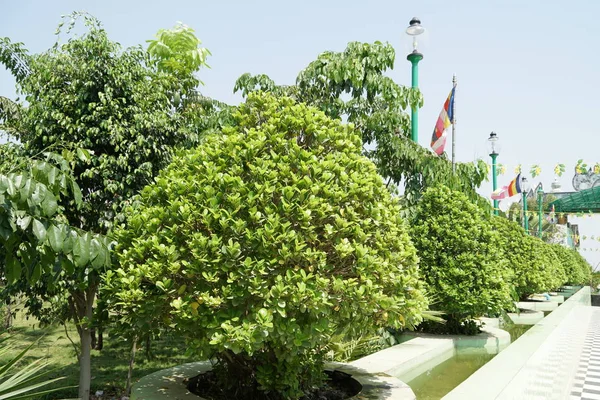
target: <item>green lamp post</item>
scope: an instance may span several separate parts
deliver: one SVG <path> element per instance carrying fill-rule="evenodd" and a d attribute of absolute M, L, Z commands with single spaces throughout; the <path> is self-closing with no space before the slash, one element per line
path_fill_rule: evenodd
<path fill-rule="evenodd" d="M 538 187 L 537 193 L 538 203 L 538 235 L 541 240 L 542 237 L 542 226 L 543 204 L 543 196 L 544 194 L 542 185 L 541 183 Z"/>
<path fill-rule="evenodd" d="M 523 226 L 527 234 L 529 234 L 529 223 L 527 214 L 528 210 L 527 199 L 527 194 L 529 187 L 529 183 L 525 177 L 522 177 L 521 184 L 522 193 L 523 205 Z"/>
<path fill-rule="evenodd" d="M 417 36 L 425 32 L 425 28 L 421 26 L 420 20 L 414 16 L 409 23 L 406 33 L 413 38 L 412 45 L 413 43 L 413 51 L 406 58 L 412 63 L 412 88 L 418 88 L 418 63 L 423 59 L 423 55 L 417 50 Z M 411 108 L 411 138 L 414 142 L 418 142 L 418 108 Z"/>
<path fill-rule="evenodd" d="M 491 132 L 488 140 L 489 146 L 490 156 L 492 160 L 492 179 L 493 191 L 497 191 L 497 163 L 496 161 L 499 154 L 499 138 L 495 132 Z M 499 215 L 499 200 L 493 200 L 494 215 Z"/>

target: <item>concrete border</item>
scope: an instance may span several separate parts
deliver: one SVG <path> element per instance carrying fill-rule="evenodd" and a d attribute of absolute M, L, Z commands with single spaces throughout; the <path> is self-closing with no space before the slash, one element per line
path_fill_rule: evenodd
<path fill-rule="evenodd" d="M 509 333 L 501 329 L 488 326 L 484 326 L 481 333 L 475 336 L 457 335 L 438 335 L 409 332 L 403 334 L 412 338 L 400 344 L 382 350 L 349 363 L 353 366 L 373 374 L 385 374 L 398 377 L 407 382 L 415 378 L 430 369 L 454 356 L 458 352 L 482 352 L 490 354 L 496 354 L 508 346 L 511 340 Z"/>
<path fill-rule="evenodd" d="M 184 380 L 210 370 L 213 366 L 208 360 L 180 365 L 153 373 L 142 378 L 132 387 L 131 400 L 203 400 L 203 398 L 189 392 L 184 384 Z M 416 400 L 416 397 L 410 387 L 395 377 L 384 374 L 372 374 L 348 364 L 338 363 L 332 363 L 327 366 L 332 369 L 338 370 L 349 374 L 362 385 L 362 392 L 351 399 L 388 400 Z"/>
<path fill-rule="evenodd" d="M 555 301 L 549 300 L 544 301 L 527 301 L 517 302 L 517 307 L 521 309 L 527 309 L 537 311 L 554 311 L 558 307 L 559 303 Z"/>
<path fill-rule="evenodd" d="M 508 313 L 508 315 L 512 322 L 516 325 L 534 325 L 540 321 L 544 318 L 544 313 L 541 311 L 527 310 L 531 312 Z"/>
<path fill-rule="evenodd" d="M 550 300 L 558 302 L 558 304 L 564 303 L 565 299 L 563 295 L 550 295 Z"/>

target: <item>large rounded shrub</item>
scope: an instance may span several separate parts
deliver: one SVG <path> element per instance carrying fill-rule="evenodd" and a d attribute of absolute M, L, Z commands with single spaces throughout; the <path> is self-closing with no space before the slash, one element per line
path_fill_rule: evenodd
<path fill-rule="evenodd" d="M 492 222 L 494 229 L 498 234 L 497 248 L 514 273 L 511 285 L 517 299 L 525 299 L 535 293 L 539 293 L 554 289 L 564 283 L 565 279 L 564 270 L 552 249 L 552 245 L 547 244 L 538 238 L 527 235 L 520 225 L 503 217 L 493 217 Z"/>
<path fill-rule="evenodd" d="M 421 260 L 421 272 L 428 286 L 428 290 L 436 301 L 433 307 L 447 313 L 448 323 L 454 325 L 484 315 L 496 314 L 511 306 L 510 283 L 512 272 L 498 250 L 499 234 L 492 229 L 490 214 L 471 202 L 464 194 L 451 190 L 445 187 L 427 189 L 420 201 L 411 229 L 411 234 Z"/>
<path fill-rule="evenodd" d="M 565 272 L 565 279 L 564 283 L 571 285 L 579 285 L 584 283 L 589 279 L 589 275 L 583 267 L 577 256 L 577 252 L 560 244 L 551 244 L 552 248 Z"/>
<path fill-rule="evenodd" d="M 270 391 L 270 398 L 296 398 L 322 381 L 324 352 L 331 336 L 351 323 L 368 331 L 387 326 L 406 328 L 418 324 L 427 305 L 418 278 L 417 257 L 396 201 L 390 195 L 371 161 L 361 155 L 362 142 L 351 126 L 330 119 L 317 109 L 288 100 L 254 93 L 238 110 L 236 127 L 210 137 L 197 149 L 181 154 L 141 195 L 138 207 L 129 211 L 128 227 L 116 233 L 119 244 L 116 251 L 122 269 L 108 275 L 106 285 L 113 294 L 117 312 L 133 326 L 147 327 L 158 321 L 175 329 L 199 356 L 218 360 L 221 380 L 248 398 L 252 389 Z"/>

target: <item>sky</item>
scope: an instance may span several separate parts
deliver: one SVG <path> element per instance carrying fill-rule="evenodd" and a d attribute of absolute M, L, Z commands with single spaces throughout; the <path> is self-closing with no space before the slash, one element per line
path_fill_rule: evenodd
<path fill-rule="evenodd" d="M 540 181 L 548 191 L 554 178 L 553 169 L 557 163 L 565 163 L 567 170 L 561 181 L 564 190 L 572 190 L 571 181 L 577 160 L 582 159 L 592 165 L 599 161 L 598 93 L 600 84 L 598 44 L 600 40 L 600 3 L 596 0 L 458 0 L 454 1 L 328 0 L 283 1 L 279 0 L 146 1 L 0 0 L 0 36 L 24 43 L 31 52 L 44 51 L 55 43 L 54 32 L 61 15 L 76 11 L 88 11 L 102 21 L 111 38 L 126 47 L 144 43 L 161 28 L 168 28 L 181 21 L 192 27 L 212 54 L 208 61 L 211 68 L 200 71 L 199 78 L 206 84 L 200 90 L 206 95 L 231 104 L 239 103 L 242 97 L 232 92 L 235 80 L 245 72 L 267 74 L 279 84 L 293 84 L 298 72 L 325 50 L 343 51 L 349 41 L 388 41 L 396 50 L 396 67 L 388 74 L 399 84 L 410 85 L 410 64 L 405 58 L 412 45 L 404 30 L 413 16 L 419 17 L 427 31 L 420 40 L 419 49 L 425 56 L 420 66 L 420 87 L 426 103 L 420 111 L 419 144 L 428 146 L 434 124 L 451 87 L 453 74 L 457 75 L 456 110 L 456 134 L 457 160 L 468 162 L 480 157 L 488 161 L 487 139 L 491 130 L 498 134 L 502 146 L 498 162 L 507 166 L 507 174 L 499 177 L 499 185 L 507 184 L 514 176 L 514 167 L 520 164 L 527 175 L 531 165 L 540 165 L 543 174 L 529 180 L 535 185 Z M 579 224 L 581 235 L 600 236 L 600 216 L 570 220 Z M 594 266 L 600 262 L 600 242 L 583 241 L 584 254 Z M 0 94 L 14 97 L 14 79 L 0 66 Z M 480 190 L 482 195 L 489 196 L 492 184 L 486 181 Z"/>

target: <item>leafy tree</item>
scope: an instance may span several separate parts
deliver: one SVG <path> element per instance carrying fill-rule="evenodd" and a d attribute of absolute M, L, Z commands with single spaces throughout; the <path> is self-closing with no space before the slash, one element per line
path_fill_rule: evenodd
<path fill-rule="evenodd" d="M 68 34 L 77 20 L 83 18 L 87 31 L 40 54 L 29 55 L 20 44 L 13 44 L 7 38 L 0 40 L 0 61 L 16 76 L 18 92 L 25 97 L 26 103 L 17 104 L 18 113 L 0 115 L 6 131 L 12 132 L 22 144 L 25 154 L 34 156 L 48 147 L 87 148 L 93 157 L 76 157 L 71 160 L 75 181 L 81 189 L 81 201 L 62 200 L 58 202 L 66 225 L 101 235 L 110 234 L 115 223 L 121 220 L 122 210 L 139 190 L 149 183 L 170 160 L 175 148 L 196 143 L 199 135 L 191 136 L 185 127 L 189 125 L 178 99 L 195 95 L 193 73 L 204 64 L 204 59 L 189 62 L 178 58 L 189 56 L 176 40 L 178 33 L 190 40 L 190 29 L 173 34 L 160 30 L 154 49 L 162 48 L 160 42 L 173 49 L 172 53 L 148 52 L 139 46 L 123 50 L 118 44 L 110 40 L 98 20 L 87 14 L 74 13 L 66 28 Z M 40 317 L 59 317 L 64 321 L 72 319 L 76 322 L 80 337 L 80 398 L 89 398 L 91 370 L 90 363 L 91 326 L 95 325 L 93 311 L 102 273 L 108 262 L 95 261 L 94 254 L 99 252 L 97 242 L 89 238 L 82 248 L 72 249 L 80 257 L 73 262 L 60 261 L 54 274 L 46 274 L 34 285 L 23 279 L 10 286 L 7 293 L 27 293 L 29 311 Z M 66 232 L 53 245 L 54 250 L 71 246 Z M 199 46 L 195 40 L 198 54 L 207 54 Z M 65 28 L 61 22 L 57 33 L 62 33 Z"/>
<path fill-rule="evenodd" d="M 514 272 L 512 284 L 516 299 L 527 299 L 531 294 L 544 292 L 556 288 L 565 283 L 565 275 L 551 247 L 538 238 L 527 235 L 522 227 L 515 222 L 503 217 L 492 217 L 493 228 L 499 233 L 497 244 L 498 251 L 507 262 Z"/>
<path fill-rule="evenodd" d="M 446 312 L 449 326 L 454 327 L 484 315 L 494 315 L 511 306 L 510 285 L 512 273 L 507 261 L 500 253 L 497 246 L 500 236 L 492 227 L 490 213 L 469 202 L 466 194 L 443 187 L 427 189 L 418 205 L 416 214 L 411 224 L 411 236 L 421 260 L 420 267 L 429 292 L 437 302 L 432 306 L 436 309 Z"/>
<path fill-rule="evenodd" d="M 331 118 L 352 122 L 361 133 L 364 146 L 364 153 L 376 164 L 381 175 L 396 186 L 403 184 L 405 199 L 409 206 L 415 205 L 424 189 L 441 184 L 463 192 L 472 200 L 484 207 L 490 206 L 474 191 L 487 176 L 487 165 L 482 161 L 471 163 L 457 163 L 455 174 L 447 157 L 439 157 L 410 140 L 410 119 L 405 111 L 409 107 L 417 108 L 423 105 L 422 95 L 416 90 L 398 84 L 384 74 L 394 66 L 395 52 L 392 46 L 386 43 L 376 42 L 372 44 L 351 41 L 344 52 L 325 52 L 298 74 L 295 86 L 278 86 L 266 75 L 243 74 L 235 84 L 234 91 L 241 91 L 244 96 L 258 89 L 279 95 L 286 95 L 318 108 Z"/>
<path fill-rule="evenodd" d="M 296 399 L 322 381 L 324 355 L 331 336 L 352 324 L 371 332 L 379 327 L 413 327 L 420 322 L 426 303 L 418 276 L 416 251 L 411 243 L 397 203 L 386 188 L 372 163 L 361 155 L 361 141 L 350 126 L 331 120 L 319 111 L 286 97 L 251 94 L 235 115 L 236 127 L 206 138 L 202 146 L 182 154 L 142 192 L 138 207 L 129 209 L 127 227 L 117 232 L 120 269 L 106 274 L 105 288 L 122 323 L 137 331 L 167 324 L 187 340 L 189 348 L 203 357 L 214 357 L 218 362 L 217 370 L 224 387 L 247 398 L 259 389 L 273 393 L 270 398 Z"/>

